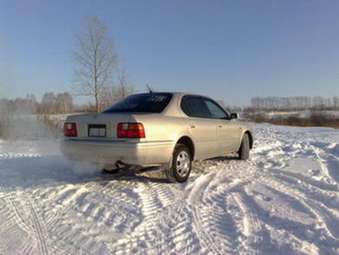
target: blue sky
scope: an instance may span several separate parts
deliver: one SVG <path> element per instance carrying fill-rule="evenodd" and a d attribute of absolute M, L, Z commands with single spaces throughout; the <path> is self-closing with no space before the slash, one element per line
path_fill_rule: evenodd
<path fill-rule="evenodd" d="M 205 94 L 223 100 L 227 103 L 242 105 L 249 103 L 250 98 L 256 96 L 291 96 L 304 95 L 339 96 L 339 1 L 320 1 L 225 1 L 218 0 L 204 1 L 57 1 L 31 0 L 23 1 L 0 0 L 0 97 L 24 96 L 27 92 L 40 96 L 47 91 L 61 91 L 70 90 L 73 77 L 73 64 L 71 56 L 75 33 L 79 32 L 85 16 L 98 16 L 108 28 L 110 36 L 114 39 L 116 49 L 128 74 L 130 81 L 137 91 L 143 91 L 147 82 L 156 90 L 177 91 L 186 91 Z"/>

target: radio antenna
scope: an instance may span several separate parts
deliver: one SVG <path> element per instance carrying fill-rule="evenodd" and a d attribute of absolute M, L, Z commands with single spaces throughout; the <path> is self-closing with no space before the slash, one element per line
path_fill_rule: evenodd
<path fill-rule="evenodd" d="M 147 82 L 146 87 L 147 89 L 150 94 L 154 93 L 153 92 L 153 90 L 149 84 Z"/>

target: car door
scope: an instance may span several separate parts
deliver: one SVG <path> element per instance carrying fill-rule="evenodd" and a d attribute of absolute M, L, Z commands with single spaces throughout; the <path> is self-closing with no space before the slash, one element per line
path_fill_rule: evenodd
<path fill-rule="evenodd" d="M 195 159 L 204 159 L 217 156 L 218 154 L 219 148 L 217 140 L 217 127 L 219 120 L 213 119 L 202 98 L 198 96 L 193 96 L 187 95 L 182 98 L 181 103 L 181 108 L 188 117 L 188 127 L 192 138 L 195 145 Z"/>
<path fill-rule="evenodd" d="M 214 119 L 218 121 L 217 128 L 217 135 L 219 155 L 221 155 L 234 152 L 238 150 L 241 133 L 240 127 L 234 121 L 230 119 L 230 117 L 226 111 L 218 104 L 214 101 L 208 98 L 205 98 L 204 101 L 209 111 Z"/>

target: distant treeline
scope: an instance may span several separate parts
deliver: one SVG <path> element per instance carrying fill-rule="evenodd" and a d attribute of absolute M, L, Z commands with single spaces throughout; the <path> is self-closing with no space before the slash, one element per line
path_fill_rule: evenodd
<path fill-rule="evenodd" d="M 244 116 L 247 120 L 259 123 L 269 123 L 279 125 L 299 126 L 306 127 L 328 127 L 339 128 L 339 116 L 329 114 L 325 111 L 311 111 L 308 116 L 301 116 L 296 114 L 288 115 L 277 115 L 269 116 L 262 112 L 252 113 L 245 113 Z"/>
<path fill-rule="evenodd" d="M 14 99 L 0 99 L 0 114 L 4 115 L 7 114 L 44 114 L 67 113 L 71 113 L 74 109 L 73 98 L 71 94 L 67 92 L 61 93 L 48 92 L 43 95 L 40 103 L 33 94 L 28 94 L 26 97 L 22 98 L 19 97 Z"/>
<path fill-rule="evenodd" d="M 73 97 L 69 92 L 58 93 L 50 92 L 46 92 L 39 101 L 34 94 L 27 94 L 26 97 L 19 97 L 12 99 L 0 99 L 0 120 L 2 119 L 1 116 L 12 114 L 60 114 L 76 112 L 91 112 L 96 111 L 96 105 L 90 102 L 86 104 L 79 105 L 74 103 Z M 117 86 L 110 89 L 107 88 L 103 90 L 98 100 L 101 109 L 105 109 L 112 105 L 112 104 L 133 93 L 133 88 L 130 86 L 120 84 L 119 87 Z"/>
<path fill-rule="evenodd" d="M 0 99 L 0 138 L 5 139 L 15 139 L 19 138 L 24 139 L 28 138 L 32 139 L 36 139 L 44 137 L 55 137 L 61 134 L 60 130 L 60 126 L 58 122 L 53 120 L 50 116 L 54 114 L 66 114 L 81 110 L 85 111 L 87 106 L 80 107 L 74 105 L 72 95 L 67 92 L 62 93 L 46 92 L 39 102 L 34 94 L 29 94 L 25 97 L 20 97 L 12 99 Z"/>
<path fill-rule="evenodd" d="M 314 97 L 299 96 L 297 97 L 256 97 L 251 99 L 251 108 L 258 110 L 271 110 L 269 111 L 276 110 L 284 111 L 299 110 L 339 110 L 339 97 L 326 98 L 318 96 Z"/>

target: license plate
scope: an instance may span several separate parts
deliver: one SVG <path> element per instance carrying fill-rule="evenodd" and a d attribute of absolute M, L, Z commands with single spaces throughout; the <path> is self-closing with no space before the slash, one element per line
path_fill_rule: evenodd
<path fill-rule="evenodd" d="M 105 137 L 106 135 L 106 125 L 91 124 L 89 125 L 88 126 L 88 136 L 91 137 Z"/>

